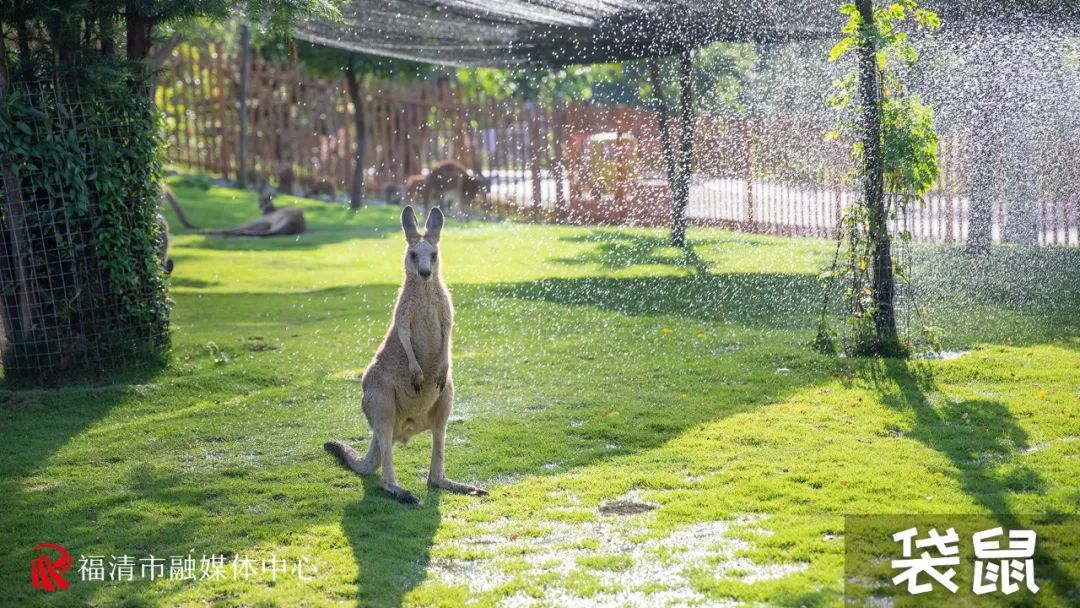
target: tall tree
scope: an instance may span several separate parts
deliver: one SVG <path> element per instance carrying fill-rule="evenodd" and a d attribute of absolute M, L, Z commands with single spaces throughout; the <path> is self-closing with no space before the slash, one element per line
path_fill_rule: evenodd
<path fill-rule="evenodd" d="M 844 37 L 831 50 L 830 57 L 834 61 L 851 53 L 855 55 L 854 71 L 839 80 L 831 102 L 846 115 L 834 137 L 844 134 L 852 139 L 862 190 L 861 200 L 846 211 L 842 231 L 849 244 L 842 267 L 836 265 L 826 276 L 842 276 L 849 281 L 845 298 L 855 336 L 849 350 L 860 355 L 893 356 L 905 351 L 898 336 L 895 308 L 897 275 L 903 276 L 903 270 L 893 255 L 893 238 L 889 231 L 889 221 L 904 214 L 909 205 L 922 203 L 922 197 L 937 177 L 937 135 L 933 128 L 933 111 L 908 90 L 896 66 L 913 67 L 919 55 L 901 26 L 910 15 L 918 27 L 932 29 L 940 25 L 935 13 L 919 8 L 915 0 L 895 0 L 877 9 L 872 0 L 857 0 L 840 8 L 849 18 Z M 819 338 L 825 341 L 825 328 Z M 901 232 L 901 239 L 910 238 Z"/>
<path fill-rule="evenodd" d="M 364 174 L 366 167 L 365 153 L 368 127 L 365 114 L 363 97 L 365 80 L 370 76 L 386 79 L 415 79 L 424 77 L 437 71 L 434 66 L 402 60 L 384 58 L 301 42 L 296 42 L 296 57 L 317 75 L 334 79 L 343 75 L 345 80 L 347 93 L 354 110 L 353 119 L 355 134 L 354 162 L 352 184 L 350 191 L 350 209 L 357 210 L 364 205 Z"/>
<path fill-rule="evenodd" d="M 859 37 L 858 61 L 860 101 L 862 116 L 862 166 L 860 170 L 864 201 L 868 214 L 869 237 L 873 243 L 873 257 L 872 292 L 874 325 L 878 339 L 886 350 L 900 350 L 895 313 L 895 284 L 886 206 L 882 154 L 881 95 L 881 77 L 877 59 L 878 47 L 873 31 L 875 27 L 873 0 L 856 0 L 856 6 L 862 21 L 862 28 L 870 32 Z"/>

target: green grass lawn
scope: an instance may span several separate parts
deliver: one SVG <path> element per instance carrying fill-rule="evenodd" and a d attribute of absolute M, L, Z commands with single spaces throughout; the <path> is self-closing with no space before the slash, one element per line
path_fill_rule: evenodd
<path fill-rule="evenodd" d="M 331 437 L 366 444 L 358 379 L 386 330 L 401 270 L 402 243 L 394 208 L 370 208 L 353 217 L 336 205 L 281 197 L 278 203 L 303 205 L 311 232 L 298 238 L 232 240 L 173 230 L 174 351 L 169 367 L 84 387 L 0 393 L 0 605 L 100 606 L 495 605 L 595 606 L 698 604 L 842 605 L 844 589 L 844 514 L 992 514 L 1006 525 L 1023 516 L 1080 515 L 1080 250 L 998 250 L 988 259 L 970 259 L 954 248 L 917 249 L 918 295 L 949 349 L 971 352 L 950 360 L 865 362 L 819 355 L 807 346 L 815 334 L 820 299 L 816 273 L 831 257 L 833 243 L 693 229 L 694 256 L 666 247 L 661 231 L 491 223 L 449 224 L 442 239 L 443 273 L 456 303 L 454 370 L 457 401 L 448 434 L 447 472 L 454 479 L 485 485 L 492 493 L 484 500 L 430 491 L 425 484 L 431 437 L 423 434 L 394 452 L 399 481 L 425 502 L 414 510 L 392 501 L 376 483 L 345 470 L 321 448 Z M 292 574 L 220 580 L 172 581 L 159 581 L 83 582 L 72 568 L 70 590 L 45 595 L 28 582 L 35 543 L 59 542 L 75 555 L 194 556 L 221 554 L 228 558 L 307 560 L 309 581 Z M 218 188 L 200 189 L 172 180 L 195 223 L 220 228 L 247 220 L 257 210 L 253 194 Z M 1080 566 L 1058 562 L 1058 581 L 1039 595 L 1056 606 L 1077 601 Z M 607 514 L 614 501 L 656 506 L 643 514 Z"/>

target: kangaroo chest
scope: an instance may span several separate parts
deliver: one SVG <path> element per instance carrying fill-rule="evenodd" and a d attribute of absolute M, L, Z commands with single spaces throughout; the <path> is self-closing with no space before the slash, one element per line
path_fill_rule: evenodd
<path fill-rule="evenodd" d="M 415 355 L 419 364 L 424 371 L 434 373 L 442 356 L 443 310 L 446 305 L 443 300 L 434 294 L 429 295 L 425 294 L 429 300 L 422 302 L 412 316 L 410 323 L 410 331 Z"/>

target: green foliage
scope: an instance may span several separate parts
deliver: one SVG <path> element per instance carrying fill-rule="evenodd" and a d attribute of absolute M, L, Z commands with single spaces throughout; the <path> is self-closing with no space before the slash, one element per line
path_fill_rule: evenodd
<path fill-rule="evenodd" d="M 370 75 L 385 79 L 410 80 L 423 79 L 439 70 L 436 66 L 405 60 L 381 57 L 363 53 L 358 53 L 314 44 L 303 41 L 295 41 L 292 47 L 295 51 L 296 58 L 309 68 L 313 73 L 324 78 L 333 79 L 340 77 L 351 62 L 357 75 Z M 284 57 L 286 50 L 285 45 L 271 43 L 262 46 L 261 51 L 266 57 Z"/>
<path fill-rule="evenodd" d="M 875 9 L 873 24 L 865 24 L 854 4 L 845 4 L 839 10 L 850 18 L 843 30 L 845 36 L 830 50 L 830 61 L 838 61 L 856 52 L 865 43 L 873 46 L 882 89 L 881 105 L 882 161 L 886 190 L 891 193 L 914 195 L 913 200 L 919 200 L 937 178 L 938 137 L 933 127 L 933 110 L 907 89 L 897 69 L 912 68 L 918 62 L 918 53 L 903 26 L 910 17 L 919 29 L 932 30 L 940 27 L 940 20 L 934 12 L 918 7 L 916 0 L 898 0 Z M 854 69 L 838 81 L 829 103 L 847 114 L 831 137 L 851 138 L 856 158 L 862 158 L 862 145 L 858 138 L 861 111 L 856 102 L 858 91 L 858 73 Z"/>
<path fill-rule="evenodd" d="M 561 100 L 586 101 L 610 105 L 653 105 L 653 95 L 648 63 L 645 59 L 618 63 L 569 66 L 555 70 L 540 68 L 465 68 L 457 70 L 457 78 L 468 95 L 481 93 L 498 99 L 521 98 L 535 100 L 544 104 L 554 104 Z M 693 100 L 696 112 L 706 114 L 740 114 L 748 110 L 745 98 L 749 76 L 757 63 L 757 55 L 749 44 L 724 42 L 710 45 L 696 52 L 691 77 L 695 94 Z M 677 66 L 675 61 L 661 61 L 665 93 L 669 103 L 679 98 L 680 90 L 675 73 Z"/>
<path fill-rule="evenodd" d="M 899 0 L 874 9 L 874 22 L 867 25 L 854 4 L 845 4 L 839 10 L 849 18 L 843 29 L 844 37 L 830 50 L 830 61 L 839 61 L 869 46 L 874 49 L 880 86 L 881 156 L 879 160 L 884 179 L 887 220 L 902 218 L 911 204 L 924 204 L 923 196 L 938 177 L 938 137 L 933 125 L 933 111 L 915 94 L 906 89 L 899 70 L 913 67 L 918 62 L 918 54 L 904 26 L 910 18 L 918 29 L 933 30 L 941 25 L 936 13 L 919 7 L 915 0 Z M 842 348 L 851 354 L 861 355 L 879 352 L 882 348 L 874 324 L 876 305 L 873 296 L 873 257 L 877 242 L 872 228 L 876 211 L 865 201 L 846 210 L 842 223 L 842 238 L 846 237 L 848 246 L 844 251 L 839 246 L 832 266 L 821 275 L 829 286 L 838 281 L 844 288 L 846 338 Z M 864 110 L 858 106 L 859 74 L 855 66 L 837 82 L 830 103 L 843 114 L 838 127 L 827 136 L 852 142 L 853 155 L 861 166 L 864 153 L 861 132 Z M 822 350 L 836 350 L 835 337 L 822 314 L 822 325 L 814 345 Z M 893 271 L 898 281 L 907 282 L 908 269 L 893 251 Z M 901 230 L 900 239 L 905 244 L 910 241 L 910 233 Z"/>
<path fill-rule="evenodd" d="M 125 43 L 126 29 L 134 19 L 153 26 L 155 34 L 202 28 L 234 18 L 244 18 L 262 35 L 279 39 L 289 38 L 289 24 L 304 17 L 332 21 L 340 20 L 340 8 L 346 0 L 244 0 L 237 2 L 218 0 L 85 0 L 74 2 L 63 0 L 0 0 L 0 22 L 6 31 L 16 30 L 36 43 L 32 49 L 42 57 L 59 57 L 70 61 L 72 54 L 97 54 L 100 41 L 118 49 Z"/>
<path fill-rule="evenodd" d="M 587 66 L 570 66 L 556 70 L 535 67 L 521 68 L 462 68 L 457 71 L 457 77 L 466 94 L 482 93 L 497 99 L 520 98 L 534 100 L 547 104 L 554 104 L 562 100 L 593 100 L 596 87 L 603 84 L 610 85 L 621 81 L 624 71 L 623 64 L 596 64 Z"/>
<path fill-rule="evenodd" d="M 163 353 L 168 345 L 169 308 L 165 281 L 157 253 L 159 244 L 158 208 L 160 169 L 159 113 L 143 90 L 129 81 L 127 63 L 107 60 L 58 73 L 40 65 L 35 80 L 13 86 L 0 109 L 0 163 L 12 170 L 5 177 L 5 186 L 18 194 L 15 200 L 0 199 L 3 229 L 21 235 L 22 244 L 8 243 L 30 278 L 26 283 L 8 285 L 10 298 L 18 291 L 30 301 L 31 319 L 9 318 L 9 328 L 28 321 L 33 325 L 9 332 L 3 363 L 8 381 L 48 382 L 135 362 L 141 364 Z M 14 276 L 13 267 L 5 268 L 5 276 Z"/>

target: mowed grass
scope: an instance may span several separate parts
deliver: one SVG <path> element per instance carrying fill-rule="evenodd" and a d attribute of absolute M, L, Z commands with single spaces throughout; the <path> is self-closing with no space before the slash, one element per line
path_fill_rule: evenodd
<path fill-rule="evenodd" d="M 377 485 L 340 467 L 320 447 L 330 437 L 366 444 L 358 378 L 385 332 L 401 272 L 402 244 L 394 208 L 367 208 L 355 216 L 335 205 L 280 197 L 278 203 L 303 206 L 311 232 L 298 238 L 226 239 L 185 232 L 173 217 L 173 361 L 164 369 L 58 390 L 0 392 L 0 605 L 267 606 L 647 605 L 740 602 L 780 605 L 842 605 L 844 589 L 844 514 L 993 514 L 1006 523 L 1021 515 L 1078 515 L 1080 462 L 1080 250 L 998 250 L 988 259 L 971 260 L 953 248 L 916 249 L 919 302 L 944 331 L 945 347 L 971 352 L 953 360 L 868 362 L 822 356 L 810 350 L 821 300 L 815 273 L 831 259 L 833 243 L 694 229 L 692 256 L 665 246 L 661 231 L 489 223 L 448 224 L 442 244 L 443 273 L 455 299 L 454 370 L 457 400 L 448 438 L 447 474 L 492 490 L 484 500 L 431 491 L 425 486 L 431 438 L 425 435 L 394 451 L 399 480 L 425 502 L 414 510 L 393 502 Z M 228 558 L 307 560 L 309 580 L 287 575 L 182 581 L 152 581 L 82 582 L 73 568 L 71 590 L 47 595 L 30 587 L 31 549 L 39 542 L 59 542 L 75 555 L 195 556 L 222 554 Z M 241 223 L 257 211 L 254 194 L 219 188 L 204 190 L 172 180 L 194 223 L 219 228 Z M 1050 606 L 1076 601 L 1078 564 L 1057 563 L 1058 580 L 1040 593 Z M 617 500 L 656 507 L 644 513 L 606 516 L 598 508 Z"/>

